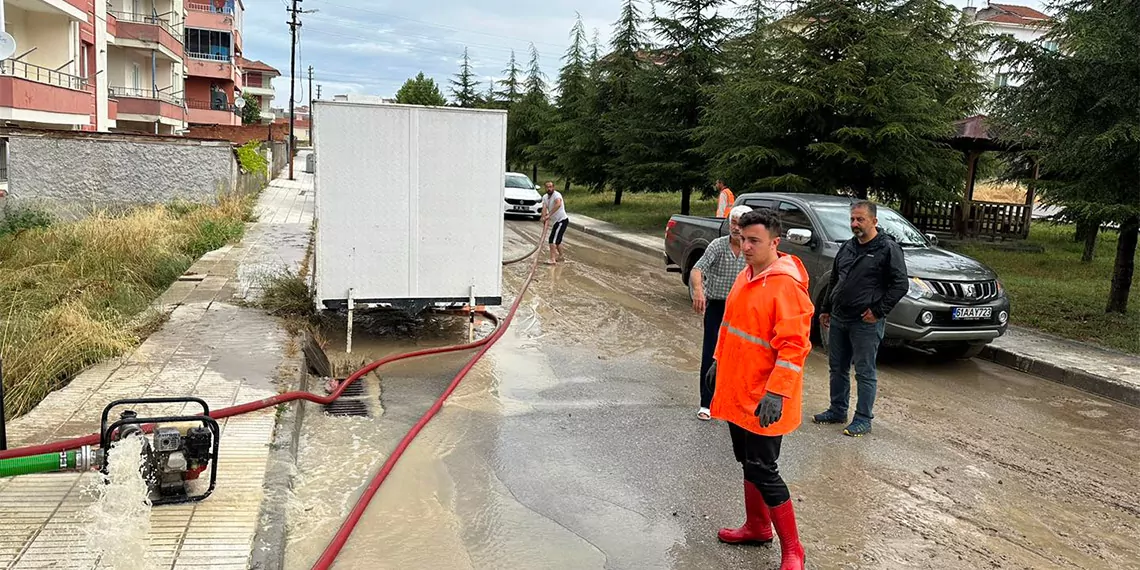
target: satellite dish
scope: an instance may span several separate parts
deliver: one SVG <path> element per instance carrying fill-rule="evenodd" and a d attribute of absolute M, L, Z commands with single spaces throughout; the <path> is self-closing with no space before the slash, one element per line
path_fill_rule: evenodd
<path fill-rule="evenodd" d="M 0 60 L 5 60 L 13 56 L 17 48 L 16 42 L 12 35 L 6 32 L 0 32 Z"/>
<path fill-rule="evenodd" d="M 246 101 L 242 98 L 236 98 L 235 102 L 234 103 L 235 108 L 239 110 L 243 109 L 246 104 Z"/>

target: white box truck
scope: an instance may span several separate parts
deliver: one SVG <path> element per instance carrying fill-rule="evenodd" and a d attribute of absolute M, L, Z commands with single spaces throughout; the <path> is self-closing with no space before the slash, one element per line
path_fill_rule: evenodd
<path fill-rule="evenodd" d="M 316 235 L 313 267 L 318 308 L 332 310 L 355 307 L 390 307 L 416 313 L 433 306 L 467 305 L 473 296 L 477 305 L 501 305 L 503 216 L 507 113 L 503 111 L 352 102 L 316 101 L 312 107 L 314 149 L 321 166 L 315 174 Z"/>

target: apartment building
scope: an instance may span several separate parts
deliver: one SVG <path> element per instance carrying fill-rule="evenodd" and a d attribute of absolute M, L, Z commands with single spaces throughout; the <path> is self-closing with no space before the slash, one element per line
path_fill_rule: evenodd
<path fill-rule="evenodd" d="M 272 96 L 271 79 L 280 74 L 267 65 L 242 58 L 242 22 L 245 8 L 240 0 L 2 0 L 5 8 L 4 29 L 15 38 L 17 48 L 13 57 L 0 62 L 0 125 L 55 129 L 182 134 L 189 125 L 241 125 L 241 118 L 233 103 L 243 90 L 243 63 L 249 62 L 256 70 L 258 94 L 265 110 Z"/>
<path fill-rule="evenodd" d="M 243 72 L 242 81 L 242 91 L 243 95 L 253 96 L 257 101 L 262 123 L 272 123 L 277 116 L 272 107 L 272 102 L 275 96 L 275 90 L 272 84 L 272 80 L 281 75 L 278 70 L 261 61 L 240 58 L 239 65 Z"/>
<path fill-rule="evenodd" d="M 1027 6 L 999 3 L 988 3 L 984 8 L 964 7 L 964 12 L 985 29 L 988 34 L 1006 35 L 1025 42 L 1040 42 L 1048 49 L 1058 49 L 1055 41 L 1044 39 L 1051 29 L 1051 18 L 1046 14 Z M 995 49 L 991 47 L 987 52 L 981 55 L 989 81 L 996 87 L 1019 84 L 1009 69 L 996 63 L 997 55 Z"/>
<path fill-rule="evenodd" d="M 107 5 L 107 43 L 105 75 L 110 109 L 108 120 L 114 120 L 113 130 L 127 132 L 141 132 L 166 135 L 177 134 L 186 128 L 188 116 L 183 104 L 185 51 L 183 41 L 184 6 L 181 0 L 108 0 Z"/>

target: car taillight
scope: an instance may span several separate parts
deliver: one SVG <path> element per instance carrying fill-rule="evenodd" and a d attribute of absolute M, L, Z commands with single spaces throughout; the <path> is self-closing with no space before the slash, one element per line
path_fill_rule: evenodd
<path fill-rule="evenodd" d="M 671 230 L 676 224 L 677 222 L 674 220 L 670 220 L 667 222 L 666 229 L 666 236 L 668 236 Z"/>

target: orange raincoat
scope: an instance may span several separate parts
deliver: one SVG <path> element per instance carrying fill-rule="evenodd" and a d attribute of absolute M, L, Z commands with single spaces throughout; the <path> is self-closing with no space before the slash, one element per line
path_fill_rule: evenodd
<path fill-rule="evenodd" d="M 751 267 L 746 267 L 738 276 L 727 299 L 715 355 L 717 374 L 711 416 L 727 421 L 756 434 L 768 436 L 779 436 L 793 432 L 801 424 L 803 366 L 811 349 L 810 332 L 814 308 L 808 292 L 808 274 L 799 257 L 779 252 L 777 260 L 760 274 L 753 277 Z M 775 423 L 763 428 L 754 413 L 762 397 L 769 391 L 784 397 L 782 417 Z"/>

